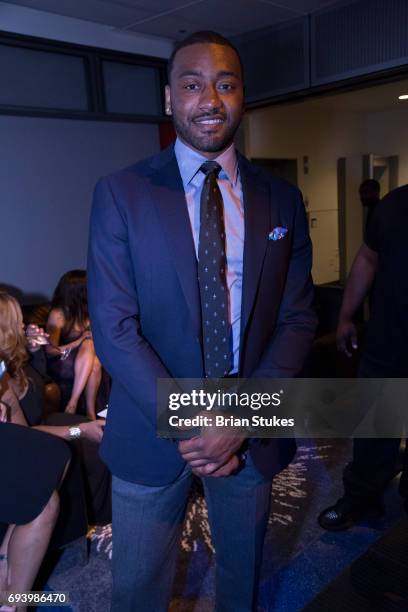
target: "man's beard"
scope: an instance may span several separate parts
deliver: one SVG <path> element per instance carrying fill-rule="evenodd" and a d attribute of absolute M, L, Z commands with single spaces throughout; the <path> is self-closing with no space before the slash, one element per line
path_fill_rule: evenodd
<path fill-rule="evenodd" d="M 194 134 L 184 122 L 179 121 L 177 117 L 173 114 L 173 121 L 176 132 L 180 139 L 198 151 L 206 153 L 213 153 L 224 150 L 228 146 L 230 145 L 238 128 L 240 123 L 240 119 L 234 124 L 229 126 L 228 129 L 221 134 L 204 134 L 200 136 Z"/>

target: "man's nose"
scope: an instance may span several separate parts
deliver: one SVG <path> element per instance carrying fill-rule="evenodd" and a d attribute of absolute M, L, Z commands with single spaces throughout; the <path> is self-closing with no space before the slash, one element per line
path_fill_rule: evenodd
<path fill-rule="evenodd" d="M 221 104 L 221 100 L 218 91 L 216 87 L 212 85 L 207 85 L 202 91 L 199 103 L 201 109 L 206 110 L 215 110 L 220 108 Z"/>

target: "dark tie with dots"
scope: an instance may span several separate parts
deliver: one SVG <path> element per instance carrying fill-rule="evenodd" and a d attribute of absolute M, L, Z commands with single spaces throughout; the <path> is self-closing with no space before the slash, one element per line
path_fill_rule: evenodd
<path fill-rule="evenodd" d="M 217 162 L 207 161 L 199 169 L 206 175 L 201 195 L 200 206 L 200 226 L 198 256 L 198 274 L 202 313 L 203 347 L 205 371 L 205 377 L 221 378 L 231 370 L 231 354 L 229 341 L 230 333 L 230 327 L 228 317 L 228 292 L 226 280 L 226 256 L 224 219 L 222 195 L 217 183 L 217 177 L 222 167 Z"/>

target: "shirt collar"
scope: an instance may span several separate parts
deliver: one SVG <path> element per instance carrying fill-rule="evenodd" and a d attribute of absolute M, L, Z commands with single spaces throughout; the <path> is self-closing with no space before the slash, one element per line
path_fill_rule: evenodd
<path fill-rule="evenodd" d="M 196 175 L 201 165 L 208 160 L 205 156 L 195 151 L 186 145 L 177 137 L 174 149 L 180 172 L 184 188 L 188 186 Z M 227 178 L 234 187 L 238 177 L 238 167 L 235 147 L 232 142 L 227 149 L 214 160 L 219 163 L 222 169 L 220 173 L 220 178 Z"/>

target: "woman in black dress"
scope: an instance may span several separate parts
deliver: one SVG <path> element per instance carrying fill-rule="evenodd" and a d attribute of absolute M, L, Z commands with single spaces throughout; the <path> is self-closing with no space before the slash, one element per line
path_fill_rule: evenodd
<path fill-rule="evenodd" d="M 102 372 L 101 365 L 95 353 L 90 326 L 87 301 L 86 274 L 85 270 L 73 270 L 63 275 L 55 289 L 50 312 L 47 319 L 46 330 L 49 335 L 49 343 L 46 347 L 49 374 L 59 385 L 62 395 L 62 401 L 66 412 L 73 414 L 77 411 L 78 403 L 83 393 L 86 406 L 86 414 L 92 421 L 97 417 L 95 408 L 97 393 L 101 382 Z"/>
<path fill-rule="evenodd" d="M 0 383 L 0 445 L 3 459 L 0 463 L 0 489 L 1 493 L 0 512 L 0 591 L 17 592 L 30 591 L 48 546 L 59 511 L 59 499 L 57 491 L 69 463 L 70 453 L 67 444 L 50 435 L 7 422 L 9 415 L 15 411 L 18 401 L 10 386 L 10 378 L 6 375 Z M 17 608 L 12 605 L 0 605 L 0 612 L 12 612 Z M 25 606 L 17 609 L 25 610 Z"/>

